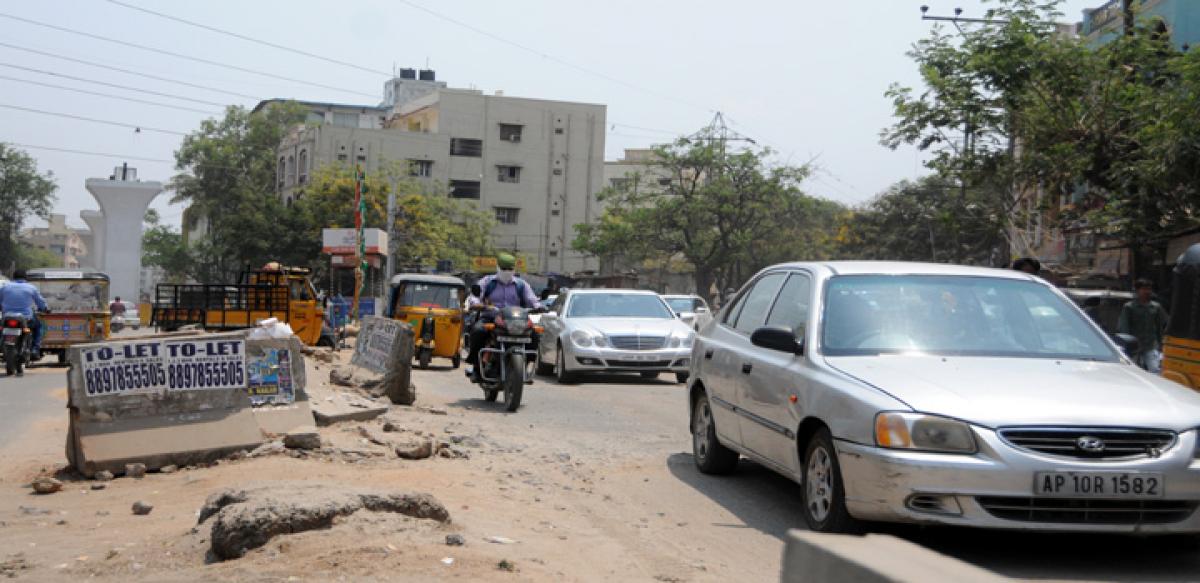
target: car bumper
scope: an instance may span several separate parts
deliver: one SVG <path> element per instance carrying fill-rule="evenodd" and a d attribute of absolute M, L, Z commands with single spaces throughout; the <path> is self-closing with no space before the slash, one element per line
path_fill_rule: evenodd
<path fill-rule="evenodd" d="M 893 522 L 924 523 L 1020 530 L 1157 534 L 1200 532 L 1200 512 L 1195 511 L 1200 499 L 1200 461 L 1194 459 L 1196 431 L 1180 434 L 1177 444 L 1159 458 L 1124 461 L 1084 462 L 1019 450 L 1002 442 L 994 432 L 976 431 L 981 450 L 975 455 L 955 455 L 891 450 L 844 441 L 837 441 L 838 457 L 846 493 L 847 511 L 857 519 Z M 1164 497 L 1152 503 L 1157 513 L 1138 511 L 1139 502 L 1096 501 L 1092 499 L 1034 497 L 1034 473 L 1049 471 L 1082 471 L 1161 472 L 1165 481 Z M 1013 509 L 1030 505 L 1029 511 Z"/>
<path fill-rule="evenodd" d="M 605 372 L 688 372 L 690 363 L 691 348 L 681 348 L 650 350 L 622 350 L 607 348 L 587 348 L 571 347 L 568 368 L 574 372 L 586 372 L 590 371 Z"/>

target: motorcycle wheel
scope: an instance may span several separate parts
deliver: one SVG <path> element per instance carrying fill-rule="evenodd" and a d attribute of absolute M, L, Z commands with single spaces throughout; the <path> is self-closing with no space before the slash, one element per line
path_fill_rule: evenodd
<path fill-rule="evenodd" d="M 5 368 L 6 374 L 10 376 L 16 374 L 16 367 L 19 359 L 18 352 L 15 346 L 6 344 L 3 350 L 4 354 Z"/>
<path fill-rule="evenodd" d="M 503 381 L 505 396 L 505 409 L 509 412 L 515 412 L 519 407 L 521 402 L 524 384 L 525 364 L 525 358 L 523 354 L 509 354 L 509 358 L 507 374 Z"/>
<path fill-rule="evenodd" d="M 418 357 L 419 359 L 419 367 L 422 369 L 428 369 L 432 355 L 432 349 L 428 348 L 421 349 Z"/>

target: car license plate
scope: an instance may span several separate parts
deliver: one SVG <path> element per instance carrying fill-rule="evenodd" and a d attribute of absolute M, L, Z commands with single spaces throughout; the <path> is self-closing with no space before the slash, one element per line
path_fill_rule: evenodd
<path fill-rule="evenodd" d="M 21 330 L 18 328 L 4 328 L 2 334 L 5 336 L 18 336 L 21 334 Z"/>
<path fill-rule="evenodd" d="M 504 336 L 500 336 L 496 339 L 500 342 L 505 343 L 514 343 L 523 344 L 531 342 L 531 338 L 527 337 L 518 337 Z"/>
<path fill-rule="evenodd" d="M 1161 473 L 1120 472 L 1039 472 L 1035 474 L 1034 496 L 1074 497 L 1120 499 L 1148 499 L 1163 498 L 1165 491 L 1165 479 Z"/>

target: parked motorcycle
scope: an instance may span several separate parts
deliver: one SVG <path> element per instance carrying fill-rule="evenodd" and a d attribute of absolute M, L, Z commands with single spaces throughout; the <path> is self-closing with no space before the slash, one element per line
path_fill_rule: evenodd
<path fill-rule="evenodd" d="M 19 314 L 6 314 L 2 316 L 3 326 L 0 330 L 0 336 L 3 340 L 3 355 L 6 374 L 10 376 L 23 376 L 25 364 L 30 363 L 33 337 L 27 316 Z"/>
<path fill-rule="evenodd" d="M 484 327 L 489 333 L 479 355 L 480 378 L 478 382 L 482 388 L 487 401 L 496 401 L 500 391 L 504 392 L 505 410 L 515 412 L 520 406 L 524 385 L 534 382 L 530 365 L 535 362 L 537 357 L 535 333 L 540 334 L 541 328 L 533 323 L 530 318 L 531 310 L 514 306 L 498 310 L 492 322 L 485 323 Z"/>

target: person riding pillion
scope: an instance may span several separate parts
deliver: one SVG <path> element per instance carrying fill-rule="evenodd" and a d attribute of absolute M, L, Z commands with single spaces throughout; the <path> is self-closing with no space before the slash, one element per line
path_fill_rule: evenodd
<path fill-rule="evenodd" d="M 40 354 L 43 331 L 40 321 L 36 316 L 35 309 L 42 312 L 50 311 L 39 289 L 26 281 L 26 271 L 18 269 L 13 274 L 13 281 L 0 288 L 0 314 L 18 314 L 24 316 L 28 322 L 33 335 L 32 344 L 33 355 L 36 359 Z"/>
<path fill-rule="evenodd" d="M 479 283 L 481 290 L 480 298 L 481 304 L 475 304 L 474 309 L 489 307 L 500 309 L 511 306 L 518 306 L 529 309 L 541 309 L 542 305 L 527 282 L 515 275 L 516 259 L 512 254 L 502 253 L 497 256 L 497 273 L 483 278 Z M 493 318 L 485 316 L 477 320 L 471 329 L 469 336 L 469 350 L 468 363 L 472 366 L 471 376 L 477 379 L 479 374 L 478 357 L 488 333 L 482 325 Z"/>

